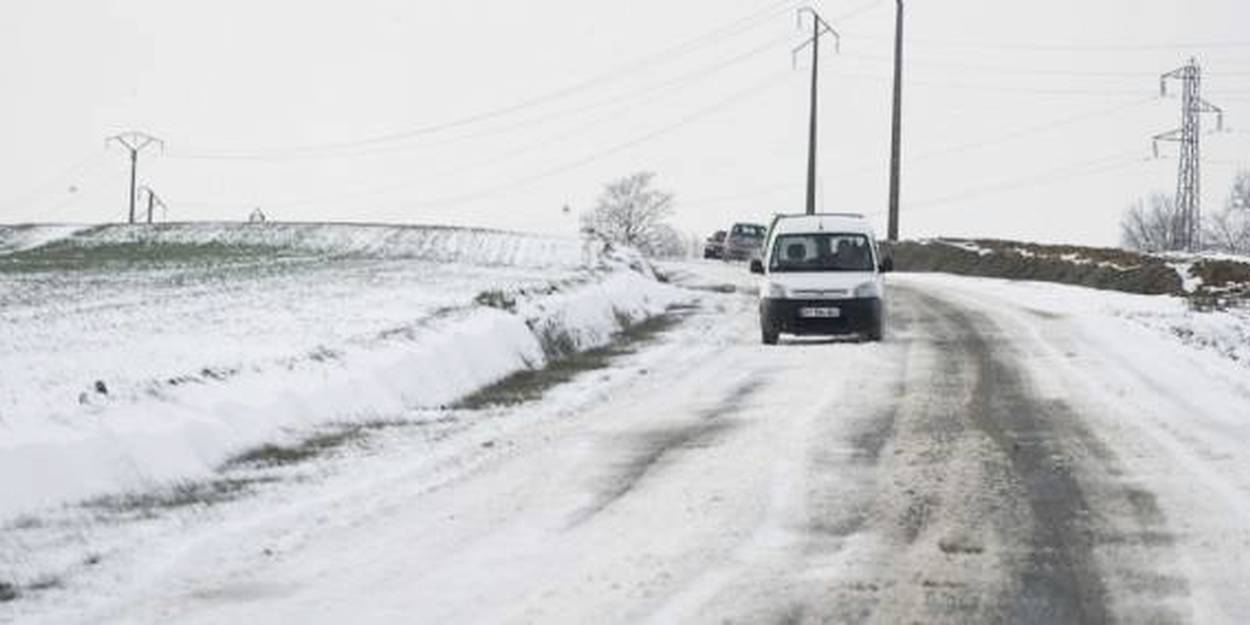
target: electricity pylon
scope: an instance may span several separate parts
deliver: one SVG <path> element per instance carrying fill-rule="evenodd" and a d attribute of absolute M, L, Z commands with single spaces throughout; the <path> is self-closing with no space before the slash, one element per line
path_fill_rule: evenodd
<path fill-rule="evenodd" d="M 137 171 L 137 161 L 139 152 L 151 145 L 156 144 L 163 150 L 165 144 L 162 140 L 145 133 L 136 130 L 106 138 L 106 145 L 111 142 L 117 142 L 129 152 L 131 164 L 129 201 L 129 224 L 135 223 L 136 181 Z"/>
<path fill-rule="evenodd" d="M 1201 98 L 1201 69 L 1196 60 L 1192 57 L 1185 66 L 1161 75 L 1160 92 L 1162 96 L 1167 96 L 1169 80 L 1173 79 L 1182 81 L 1182 120 L 1180 128 L 1153 136 L 1153 147 L 1156 158 L 1159 152 L 1158 145 L 1161 140 L 1180 143 L 1177 185 L 1175 201 L 1178 221 L 1175 232 L 1178 236 L 1177 246 L 1192 252 L 1200 249 L 1202 232 L 1201 211 L 1200 143 L 1202 114 L 1217 114 L 1217 129 L 1223 130 L 1223 110 Z"/>

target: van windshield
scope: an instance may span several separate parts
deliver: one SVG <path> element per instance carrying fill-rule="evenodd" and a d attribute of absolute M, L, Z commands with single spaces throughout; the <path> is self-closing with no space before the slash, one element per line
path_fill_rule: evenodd
<path fill-rule="evenodd" d="M 874 270 L 871 244 L 867 236 L 860 234 L 838 233 L 807 233 L 803 234 L 783 234 L 776 237 L 770 260 L 770 272 L 845 271 L 869 272 Z"/>

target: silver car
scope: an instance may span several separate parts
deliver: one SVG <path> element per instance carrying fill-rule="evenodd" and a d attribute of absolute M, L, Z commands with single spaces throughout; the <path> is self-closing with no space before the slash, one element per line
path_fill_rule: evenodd
<path fill-rule="evenodd" d="M 727 260 L 750 260 L 761 257 L 761 251 L 767 231 L 766 227 L 761 225 L 748 223 L 735 223 L 729 231 L 724 243 L 723 258 Z"/>

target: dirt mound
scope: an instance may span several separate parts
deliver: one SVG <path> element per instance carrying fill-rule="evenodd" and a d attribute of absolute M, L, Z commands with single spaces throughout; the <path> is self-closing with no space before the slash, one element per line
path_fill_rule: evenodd
<path fill-rule="evenodd" d="M 1159 256 L 1118 249 L 1029 243 L 995 240 L 935 239 L 884 244 L 888 254 L 892 254 L 899 271 L 942 272 L 973 276 L 1054 282 L 1140 294 L 1164 294 L 1206 297 L 1214 293 L 1245 297 L 1250 294 L 1250 264 L 1229 260 L 1204 259 L 1200 257 Z"/>

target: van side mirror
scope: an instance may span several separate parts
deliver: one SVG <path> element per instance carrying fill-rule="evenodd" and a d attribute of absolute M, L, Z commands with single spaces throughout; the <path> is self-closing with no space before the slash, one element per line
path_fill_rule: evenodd
<path fill-rule="evenodd" d="M 891 256 L 883 259 L 880 263 L 879 270 L 881 273 L 885 273 L 894 271 L 894 262 Z"/>
<path fill-rule="evenodd" d="M 754 274 L 764 274 L 764 268 L 761 260 L 757 258 L 750 261 L 750 272 Z"/>

